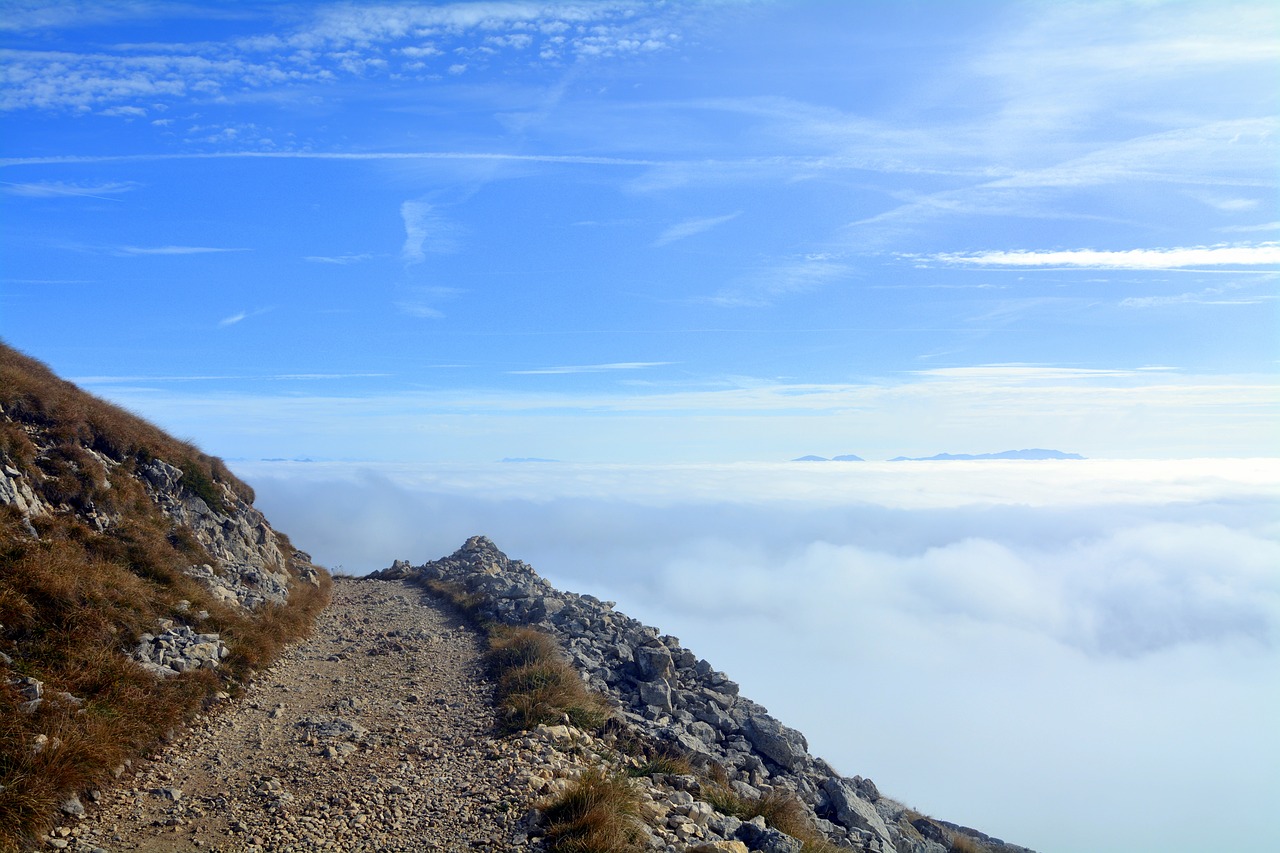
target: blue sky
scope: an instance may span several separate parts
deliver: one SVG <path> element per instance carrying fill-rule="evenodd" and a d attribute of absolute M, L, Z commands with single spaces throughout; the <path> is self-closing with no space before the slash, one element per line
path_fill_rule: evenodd
<path fill-rule="evenodd" d="M 88 388 L 227 458 L 255 486 L 263 512 L 322 563 L 355 571 L 438 558 L 480 532 L 566 589 L 596 594 L 682 638 L 810 739 L 815 751 L 921 809 L 1053 853 L 1270 848 L 1269 808 L 1280 790 L 1280 672 L 1278 286 L 1280 282 L 1280 13 L 1267 3 L 745 2 L 262 3 L 0 2 L 0 337 Z M 785 464 L 795 456 L 855 453 L 868 459 L 1052 447 L 1093 457 L 1088 462 Z M 561 465 L 493 465 L 504 457 L 559 458 Z"/>
<path fill-rule="evenodd" d="M 1 335 L 13 345 L 225 456 L 488 461 L 508 456 L 647 462 L 778 460 L 809 453 L 884 457 L 1046 446 L 1102 457 L 1276 456 L 1280 21 L 1265 3 L 652 3 L 630 2 L 410 4 L 80 2 L 0 4 Z"/>

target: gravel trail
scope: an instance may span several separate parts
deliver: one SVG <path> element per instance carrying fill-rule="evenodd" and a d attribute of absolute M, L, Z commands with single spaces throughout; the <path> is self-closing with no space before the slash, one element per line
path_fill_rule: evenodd
<path fill-rule="evenodd" d="M 117 791 L 106 793 L 83 820 L 59 827 L 45 843 L 55 849 L 158 852 L 177 850 L 505 851 L 525 847 L 519 821 L 533 795 L 512 746 L 494 737 L 494 685 L 483 675 L 481 638 L 446 607 L 405 582 L 336 579 L 331 606 L 322 614 L 312 636 L 291 648 L 272 667 L 259 674 L 240 702 L 202 719 Z"/>

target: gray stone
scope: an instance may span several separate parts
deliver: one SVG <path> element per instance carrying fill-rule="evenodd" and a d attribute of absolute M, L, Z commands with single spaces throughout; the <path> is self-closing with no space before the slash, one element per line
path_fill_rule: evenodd
<path fill-rule="evenodd" d="M 85 808 L 77 795 L 73 794 L 61 802 L 59 807 L 62 812 L 73 817 L 83 817 L 85 814 Z"/>
<path fill-rule="evenodd" d="M 808 758 L 807 741 L 801 733 L 783 725 L 771 716 L 765 715 L 755 715 L 748 718 L 744 727 L 747 738 L 754 747 L 761 753 L 789 771 L 795 771 L 801 768 Z"/>
<path fill-rule="evenodd" d="M 634 650 L 635 660 L 641 677 L 650 681 L 665 678 L 671 673 L 673 664 L 672 658 L 669 650 L 662 646 L 653 645 L 649 646 L 642 646 Z"/>
<path fill-rule="evenodd" d="M 822 789 L 826 794 L 839 823 L 847 828 L 868 831 L 892 848 L 892 837 L 888 828 L 872 804 L 861 798 L 857 785 L 853 781 L 833 777 L 825 780 L 822 784 Z"/>

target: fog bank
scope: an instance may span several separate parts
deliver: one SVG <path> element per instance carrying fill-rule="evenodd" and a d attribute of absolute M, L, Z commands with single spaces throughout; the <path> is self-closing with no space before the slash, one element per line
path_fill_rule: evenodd
<path fill-rule="evenodd" d="M 1269 809 L 1280 797 L 1280 527 L 1280 464 L 1271 459 L 1166 462 L 1018 462 L 696 466 L 237 464 L 270 519 L 324 564 L 360 574 L 402 558 L 418 563 L 452 552 L 470 535 L 482 532 L 560 587 L 618 601 L 620 609 L 676 636 L 743 684 L 744 692 L 808 735 L 812 750 L 846 773 L 870 776 L 887 793 L 920 809 L 1044 851 L 1267 849 Z"/>

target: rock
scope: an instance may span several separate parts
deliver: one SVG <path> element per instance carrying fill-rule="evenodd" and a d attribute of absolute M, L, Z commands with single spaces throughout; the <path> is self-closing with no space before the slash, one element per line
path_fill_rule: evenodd
<path fill-rule="evenodd" d="M 85 814 L 85 808 L 78 796 L 73 794 L 62 801 L 59 806 L 60 810 L 66 814 L 75 817 L 83 817 Z"/>
<path fill-rule="evenodd" d="M 673 661 L 670 651 L 661 645 L 647 645 L 634 650 L 635 661 L 641 677 L 648 681 L 667 678 L 672 671 Z"/>
<path fill-rule="evenodd" d="M 892 849 L 892 838 L 889 830 L 873 805 L 862 799 L 859 795 L 857 785 L 852 781 L 833 777 L 825 780 L 822 784 L 822 789 L 826 794 L 839 823 L 847 828 L 867 831 L 871 833 Z"/>
<path fill-rule="evenodd" d="M 789 771 L 795 771 L 801 768 L 808 758 L 807 741 L 801 733 L 783 725 L 771 716 L 761 714 L 748 717 L 744 729 L 749 742 L 764 755 Z"/>

